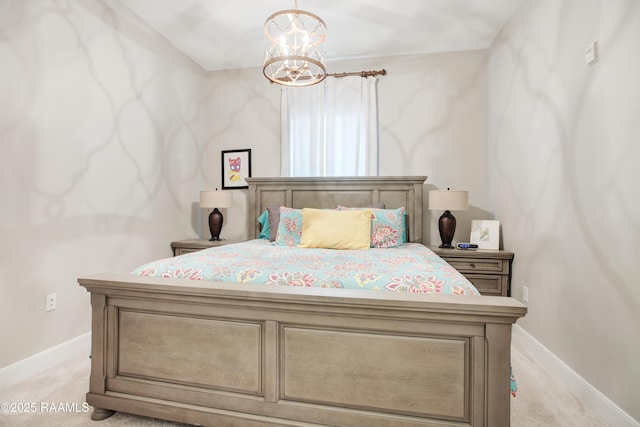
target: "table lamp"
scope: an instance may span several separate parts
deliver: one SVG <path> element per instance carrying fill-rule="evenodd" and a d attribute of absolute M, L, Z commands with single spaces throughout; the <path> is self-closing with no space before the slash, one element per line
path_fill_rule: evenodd
<path fill-rule="evenodd" d="M 220 240 L 220 234 L 223 223 L 223 216 L 219 209 L 220 208 L 230 208 L 233 204 L 233 193 L 226 191 L 218 191 L 217 189 L 214 191 L 201 191 L 200 194 L 200 203 L 199 201 L 200 208 L 213 208 L 213 211 L 209 215 L 209 225 L 211 236 L 210 241 L 216 241 Z"/>
<path fill-rule="evenodd" d="M 456 220 L 450 211 L 455 210 L 468 210 L 468 191 L 452 191 L 448 189 L 446 190 L 433 190 L 429 191 L 429 209 L 434 210 L 442 210 L 446 211 L 439 217 L 438 228 L 442 243 L 439 248 L 454 248 L 451 244 L 455 233 L 456 224 Z"/>

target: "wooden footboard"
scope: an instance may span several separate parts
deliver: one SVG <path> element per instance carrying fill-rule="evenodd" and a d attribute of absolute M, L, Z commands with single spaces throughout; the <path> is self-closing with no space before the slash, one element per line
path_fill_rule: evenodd
<path fill-rule="evenodd" d="M 78 279 L 91 294 L 93 319 L 91 379 L 87 402 L 98 409 L 93 415 L 97 420 L 114 410 L 198 425 L 234 425 L 447 426 L 509 426 L 509 377 L 511 325 L 526 313 L 526 307 L 512 298 L 496 297 L 416 296 L 385 292 L 277 287 L 148 278 L 125 275 L 100 275 Z"/>

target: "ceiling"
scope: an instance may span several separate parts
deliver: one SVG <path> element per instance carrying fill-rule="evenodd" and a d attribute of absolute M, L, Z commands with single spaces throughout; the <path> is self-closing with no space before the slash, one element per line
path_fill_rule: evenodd
<path fill-rule="evenodd" d="M 319 15 L 326 22 L 328 35 L 325 61 L 330 69 L 330 62 L 337 60 L 410 54 L 416 54 L 488 48 L 509 17 L 513 14 L 524 0 L 298 0 L 298 8 Z M 162 35 L 172 44 L 208 71 L 254 67 L 261 67 L 264 57 L 263 26 L 266 18 L 276 11 L 294 8 L 294 0 L 119 0 Z"/>

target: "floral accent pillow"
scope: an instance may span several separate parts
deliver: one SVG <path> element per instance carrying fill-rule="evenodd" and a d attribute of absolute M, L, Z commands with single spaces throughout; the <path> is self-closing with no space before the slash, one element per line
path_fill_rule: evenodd
<path fill-rule="evenodd" d="M 298 246 L 300 243 L 302 232 L 302 222 L 303 216 L 301 210 L 282 206 L 278 208 L 280 216 L 275 242 L 277 245 L 288 246 Z"/>
<path fill-rule="evenodd" d="M 377 248 L 387 248 L 399 246 L 406 242 L 406 230 L 405 221 L 406 211 L 405 207 L 394 209 L 358 208 L 351 208 L 338 206 L 338 210 L 357 209 L 369 209 L 372 211 L 371 224 L 371 236 L 370 247 Z"/>

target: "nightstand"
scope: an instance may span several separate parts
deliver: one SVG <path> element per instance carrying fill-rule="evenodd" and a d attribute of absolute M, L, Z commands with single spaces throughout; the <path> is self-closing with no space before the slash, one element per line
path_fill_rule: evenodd
<path fill-rule="evenodd" d="M 474 250 L 444 249 L 435 246 L 429 248 L 465 276 L 468 280 L 472 282 L 482 295 L 505 296 L 510 295 L 511 266 L 514 255 L 513 253 L 501 250 L 484 250 L 478 249 Z"/>
<path fill-rule="evenodd" d="M 189 253 L 194 252 L 211 247 L 222 246 L 229 244 L 241 242 L 238 240 L 222 240 L 214 241 L 199 239 L 192 239 L 190 240 L 184 240 L 171 242 L 171 246 L 173 251 L 173 255 L 177 256 Z"/>

